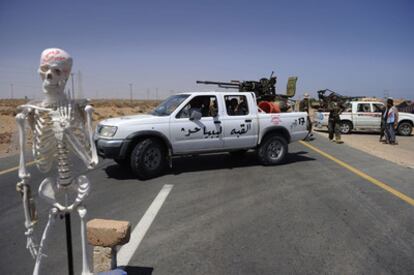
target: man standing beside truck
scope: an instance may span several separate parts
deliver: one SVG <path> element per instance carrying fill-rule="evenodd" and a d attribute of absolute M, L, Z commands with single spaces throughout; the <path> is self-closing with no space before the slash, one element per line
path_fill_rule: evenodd
<path fill-rule="evenodd" d="M 394 106 L 392 98 L 388 98 L 387 101 L 387 108 L 385 113 L 384 116 L 386 120 L 386 143 L 394 145 L 398 144 L 397 142 L 396 144 L 395 131 L 396 127 L 397 129 L 398 123 L 398 111 L 396 107 Z"/>
<path fill-rule="evenodd" d="M 341 103 L 339 101 L 336 95 L 333 95 L 328 105 L 329 117 L 328 122 L 329 140 L 338 143 L 336 144 L 341 144 L 344 142 L 341 140 L 340 123 L 340 114 L 342 113 L 343 107 Z M 335 140 L 333 140 L 334 136 L 335 134 Z"/>
<path fill-rule="evenodd" d="M 308 130 L 309 133 L 306 139 L 307 140 L 311 140 L 313 139 L 312 128 L 312 123 L 309 113 L 310 115 L 310 98 L 309 93 L 304 93 L 304 97 L 303 100 L 300 101 L 299 106 L 299 111 L 302 112 L 307 112 Z"/>

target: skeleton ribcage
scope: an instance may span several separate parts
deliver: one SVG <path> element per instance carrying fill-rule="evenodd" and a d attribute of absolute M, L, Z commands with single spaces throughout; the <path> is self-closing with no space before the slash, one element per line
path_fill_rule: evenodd
<path fill-rule="evenodd" d="M 49 172 L 52 166 L 56 151 L 57 145 L 57 141 L 54 134 L 53 128 L 53 124 L 51 116 L 46 112 L 36 110 L 34 115 L 35 117 L 34 121 L 33 136 L 33 153 L 34 159 L 39 170 L 44 173 Z"/>
<path fill-rule="evenodd" d="M 38 168 L 41 172 L 46 173 L 50 171 L 55 160 L 57 161 L 57 167 L 59 174 L 59 178 L 70 178 L 70 167 L 69 152 L 71 151 L 77 155 L 76 151 L 68 141 L 70 138 L 73 142 L 77 143 L 83 152 L 90 152 L 90 146 L 88 137 L 82 116 L 78 112 L 74 112 L 75 119 L 71 121 L 70 127 L 68 130 L 73 136 L 69 138 L 65 132 L 62 139 L 57 138 L 58 133 L 53 124 L 53 120 L 57 120 L 48 113 L 36 109 L 35 114 L 33 134 L 33 154 Z"/>

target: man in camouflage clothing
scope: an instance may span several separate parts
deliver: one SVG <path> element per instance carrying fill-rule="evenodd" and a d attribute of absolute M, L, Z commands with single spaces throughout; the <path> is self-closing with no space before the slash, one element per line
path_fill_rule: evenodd
<path fill-rule="evenodd" d="M 340 144 L 344 142 L 341 140 L 340 123 L 340 115 L 344 109 L 342 103 L 338 100 L 337 96 L 334 95 L 331 99 L 331 100 L 328 104 L 329 117 L 328 122 L 329 140 Z M 333 140 L 334 134 L 335 136 L 335 140 Z"/>

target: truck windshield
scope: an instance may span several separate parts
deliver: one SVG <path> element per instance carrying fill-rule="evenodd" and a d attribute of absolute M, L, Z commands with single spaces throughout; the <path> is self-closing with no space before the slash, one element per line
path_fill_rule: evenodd
<path fill-rule="evenodd" d="M 179 95 L 175 95 L 171 96 L 158 105 L 150 114 L 157 116 L 169 116 L 185 99 L 189 97 L 189 95 L 187 94 L 181 94 Z"/>

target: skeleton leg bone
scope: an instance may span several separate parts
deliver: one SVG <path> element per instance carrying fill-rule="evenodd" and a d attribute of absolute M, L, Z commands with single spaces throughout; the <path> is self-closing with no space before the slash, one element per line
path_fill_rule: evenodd
<path fill-rule="evenodd" d="M 87 255 L 86 235 L 86 229 L 85 222 L 84 220 L 87 213 L 86 207 L 80 206 L 76 209 L 80 217 L 81 223 L 81 235 L 82 255 L 82 275 L 90 275 L 92 274 L 89 268 L 88 260 Z"/>
<path fill-rule="evenodd" d="M 38 253 L 37 254 L 35 266 L 33 271 L 33 275 L 38 275 L 39 273 L 42 258 L 46 256 L 43 252 L 43 251 L 45 247 L 45 241 L 51 228 L 55 222 L 58 212 L 59 212 L 57 208 L 51 208 L 49 212 L 49 216 L 48 221 L 43 232 L 39 247 Z"/>

